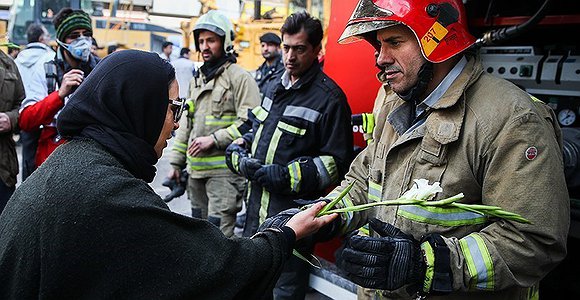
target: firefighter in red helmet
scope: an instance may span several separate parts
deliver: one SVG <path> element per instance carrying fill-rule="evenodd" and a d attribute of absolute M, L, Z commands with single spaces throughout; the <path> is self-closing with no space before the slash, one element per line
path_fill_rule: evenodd
<path fill-rule="evenodd" d="M 387 299 L 423 298 L 436 299 L 537 299 L 539 282 L 566 254 L 566 238 L 569 225 L 569 202 L 563 171 L 560 132 L 552 112 L 546 105 L 509 82 L 484 72 L 479 55 L 470 49 L 476 39 L 468 32 L 463 3 L 459 0 L 360 0 L 340 39 L 343 44 L 363 38 L 375 48 L 376 63 L 380 70 L 378 78 L 383 84 L 378 93 L 373 111 L 376 122 L 372 142 L 354 160 L 344 181 L 326 197 L 331 199 L 349 186 L 354 185 L 337 206 L 347 206 L 399 198 L 417 182 L 439 182 L 443 190 L 430 200 L 440 200 L 463 192 L 463 203 L 497 206 L 528 219 L 530 224 L 489 217 L 470 211 L 415 205 L 379 206 L 370 210 L 341 214 L 343 233 L 353 231 L 369 222 L 371 230 L 370 236 L 355 235 L 348 239 L 338 264 L 350 279 L 363 288 L 359 292 L 360 298 Z"/>

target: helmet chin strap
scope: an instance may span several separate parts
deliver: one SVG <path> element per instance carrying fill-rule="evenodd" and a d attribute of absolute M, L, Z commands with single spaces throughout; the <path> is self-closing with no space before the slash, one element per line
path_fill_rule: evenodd
<path fill-rule="evenodd" d="M 400 98 L 407 102 L 412 101 L 415 105 L 419 104 L 420 97 L 425 91 L 427 86 L 432 79 L 433 75 L 433 63 L 426 61 L 421 67 L 418 73 L 418 80 L 416 84 L 408 90 L 402 93 L 396 93 Z"/>

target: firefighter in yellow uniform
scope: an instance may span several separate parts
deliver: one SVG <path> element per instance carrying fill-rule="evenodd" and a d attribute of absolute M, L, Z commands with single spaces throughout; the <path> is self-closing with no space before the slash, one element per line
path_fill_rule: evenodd
<path fill-rule="evenodd" d="M 331 199 L 352 183 L 353 187 L 338 205 L 345 206 L 397 199 L 419 179 L 440 183 L 443 190 L 433 200 L 441 200 L 463 192 L 463 203 L 498 206 L 507 211 L 519 214 L 532 222 L 527 224 L 496 218 L 489 218 L 475 212 L 416 205 L 380 206 L 368 211 L 341 214 L 342 232 L 351 232 L 369 222 L 371 230 L 370 236 L 355 235 L 349 238 L 341 255 L 339 266 L 351 280 L 359 285 L 359 298 L 368 299 L 537 299 L 539 281 L 566 256 L 566 238 L 569 226 L 569 201 L 563 170 L 561 134 L 553 113 L 547 106 L 507 81 L 484 72 L 479 55 L 469 49 L 476 40 L 468 32 L 462 0 L 396 0 L 384 1 L 360 0 L 339 42 L 350 42 L 362 38 L 376 48 L 376 62 L 380 69 L 378 76 L 382 83 L 374 109 L 375 125 L 372 142 L 355 158 L 343 182 L 326 197 Z"/>
<path fill-rule="evenodd" d="M 227 237 L 232 236 L 236 214 L 241 208 L 242 194 L 245 182 L 244 178 L 229 172 L 225 162 L 224 150 L 232 141 L 240 137 L 250 129 L 252 125 L 247 122 L 247 112 L 261 103 L 257 85 L 250 74 L 237 65 L 233 50 L 233 26 L 225 16 L 217 11 L 211 11 L 199 18 L 193 30 L 196 48 L 200 51 L 204 61 L 198 76 L 191 79 L 188 116 L 180 121 L 180 127 L 177 132 L 170 162 L 174 169 L 169 177 L 178 178 L 180 170 L 186 167 L 189 174 L 187 189 L 192 205 L 192 216 L 206 219 L 220 228 Z"/>

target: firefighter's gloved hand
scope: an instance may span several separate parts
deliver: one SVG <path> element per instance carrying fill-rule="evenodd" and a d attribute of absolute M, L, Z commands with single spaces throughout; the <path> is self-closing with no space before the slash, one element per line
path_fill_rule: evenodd
<path fill-rule="evenodd" d="M 225 152 L 226 164 L 231 171 L 237 174 L 241 174 L 239 172 L 239 160 L 244 157 L 248 157 L 249 156 L 244 146 L 236 143 L 232 143 L 226 148 Z"/>
<path fill-rule="evenodd" d="M 342 253 L 342 262 L 339 267 L 345 271 L 350 280 L 363 287 L 392 291 L 409 284 L 407 291 L 411 294 L 418 291 L 425 277 L 425 263 L 422 256 L 419 243 L 411 236 L 404 233 L 392 225 L 372 218 L 369 222 L 371 228 L 382 237 L 372 237 L 355 235 L 351 237 Z"/>
<path fill-rule="evenodd" d="M 255 172 L 254 179 L 256 181 L 263 187 L 268 191 L 274 193 L 283 193 L 287 194 L 290 190 L 290 178 L 289 171 L 288 167 L 276 164 L 268 164 L 270 165 L 265 165 L 260 168 Z"/>
<path fill-rule="evenodd" d="M 263 165 L 261 161 L 257 159 L 245 157 L 245 158 L 240 159 L 239 166 L 239 171 L 242 176 L 250 180 L 255 180 L 255 174 Z"/>
<path fill-rule="evenodd" d="M 262 165 L 261 161 L 249 157 L 249 155 L 243 144 L 231 143 L 226 149 L 225 154 L 226 160 L 226 164 L 231 171 L 237 174 L 241 175 L 250 180 L 254 180 L 254 174 Z"/>

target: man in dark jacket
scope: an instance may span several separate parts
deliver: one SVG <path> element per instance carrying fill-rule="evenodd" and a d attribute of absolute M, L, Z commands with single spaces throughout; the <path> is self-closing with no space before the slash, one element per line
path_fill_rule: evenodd
<path fill-rule="evenodd" d="M 18 109 L 25 95 L 21 78 L 17 68 L 13 60 L 0 50 L 0 155 L 0 214 L 6 203 L 14 191 L 18 172 L 18 163 L 15 145 L 12 135 L 18 128 Z"/>
<path fill-rule="evenodd" d="M 277 84 L 265 92 L 262 104 L 253 110 L 253 131 L 243 137 L 244 142 L 234 143 L 227 148 L 226 156 L 231 170 L 249 179 L 247 218 L 244 230 L 244 236 L 251 236 L 265 219 L 287 209 L 299 206 L 293 200 L 298 198 L 307 199 L 316 199 L 324 193 L 325 189 L 338 182 L 348 168 L 352 153 L 352 129 L 350 123 L 351 112 L 343 92 L 328 76 L 323 73 L 318 63 L 317 56 L 321 48 L 322 30 L 321 23 L 306 13 L 297 13 L 289 16 L 282 28 L 285 72 L 276 78 Z M 275 299 L 303 299 L 308 281 L 308 264 L 294 257 L 287 264 L 274 292 Z"/>
<path fill-rule="evenodd" d="M 281 56 L 280 49 L 281 39 L 275 33 L 269 32 L 260 37 L 261 49 L 262 55 L 266 61 L 255 71 L 255 79 L 262 95 L 268 87 L 270 82 L 284 71 L 284 65 Z"/>

